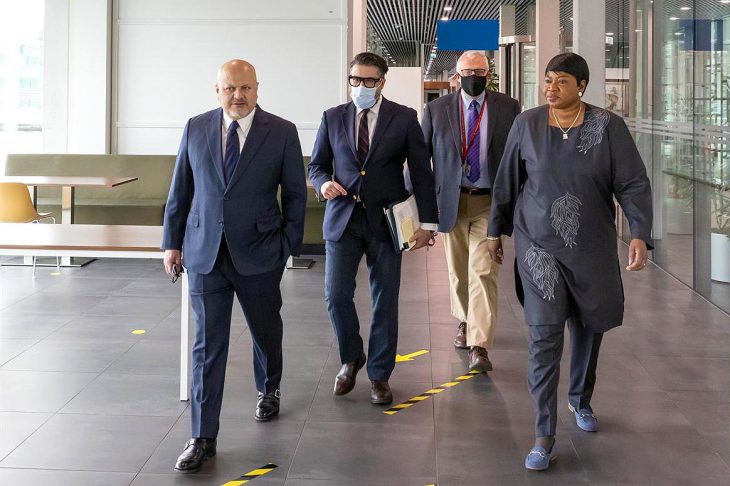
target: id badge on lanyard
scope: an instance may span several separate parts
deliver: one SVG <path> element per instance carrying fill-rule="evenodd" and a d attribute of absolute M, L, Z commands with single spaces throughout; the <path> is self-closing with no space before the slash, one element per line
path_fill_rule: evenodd
<path fill-rule="evenodd" d="M 468 149 L 473 143 L 480 130 L 481 121 L 482 119 L 486 104 L 486 96 L 483 101 L 480 109 L 476 126 L 474 127 L 467 140 L 463 109 L 463 101 L 460 99 L 459 108 L 460 118 L 461 138 L 462 144 L 461 148 L 462 168 L 467 177 L 470 175 L 471 167 L 467 160 Z"/>

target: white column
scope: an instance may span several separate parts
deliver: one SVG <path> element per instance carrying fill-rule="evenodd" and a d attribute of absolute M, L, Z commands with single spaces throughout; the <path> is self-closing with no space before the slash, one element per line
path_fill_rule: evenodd
<path fill-rule="evenodd" d="M 536 47 L 536 80 L 535 87 L 537 104 L 545 104 L 544 96 L 542 94 L 542 81 L 545 68 L 552 57 L 559 54 L 559 30 L 560 0 L 536 0 L 536 33 L 535 37 Z"/>
<path fill-rule="evenodd" d="M 588 64 L 590 75 L 590 81 L 582 99 L 591 104 L 601 107 L 605 107 L 605 15 L 606 9 L 605 0 L 573 0 L 573 51 L 585 58 Z"/>
<path fill-rule="evenodd" d="M 68 51 L 68 143 L 67 150 L 71 153 L 108 153 L 110 142 L 110 82 L 111 0 L 70 0 L 69 6 Z"/>
<path fill-rule="evenodd" d="M 499 36 L 501 37 L 512 36 L 516 34 L 516 26 L 515 15 L 516 7 L 513 5 L 502 5 L 499 9 Z"/>
<path fill-rule="evenodd" d="M 351 59 L 357 54 L 366 51 L 367 47 L 367 0 L 349 0 L 348 4 L 349 10 L 350 35 L 349 50 L 349 59 Z"/>
<path fill-rule="evenodd" d="M 43 151 L 47 153 L 67 153 L 68 126 L 68 31 L 69 5 L 68 0 L 46 0 L 44 15 L 44 55 L 43 78 Z"/>

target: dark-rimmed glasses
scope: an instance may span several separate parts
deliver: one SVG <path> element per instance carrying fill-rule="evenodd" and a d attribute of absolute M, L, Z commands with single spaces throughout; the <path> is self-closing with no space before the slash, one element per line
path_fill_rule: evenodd
<path fill-rule="evenodd" d="M 486 76 L 488 72 L 486 69 L 462 69 L 459 73 L 460 75 L 464 77 L 468 77 L 474 75 L 481 77 Z"/>
<path fill-rule="evenodd" d="M 349 85 L 353 87 L 357 87 L 363 84 L 367 88 L 374 88 L 382 78 L 364 78 L 356 76 L 348 76 L 348 81 Z"/>

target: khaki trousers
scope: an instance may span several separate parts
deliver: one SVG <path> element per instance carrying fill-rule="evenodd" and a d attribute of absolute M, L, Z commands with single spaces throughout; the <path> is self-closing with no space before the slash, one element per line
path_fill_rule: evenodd
<path fill-rule="evenodd" d="M 487 228 L 491 199 L 491 195 L 469 195 L 461 192 L 456 223 L 452 231 L 443 235 L 450 282 L 451 313 L 455 318 L 467 323 L 467 345 L 492 348 L 497 318 L 498 302 L 497 280 L 499 265 L 493 262 L 487 250 Z"/>

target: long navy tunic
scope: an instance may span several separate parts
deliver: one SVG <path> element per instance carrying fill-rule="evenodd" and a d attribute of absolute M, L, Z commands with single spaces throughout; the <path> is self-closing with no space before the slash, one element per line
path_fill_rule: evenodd
<path fill-rule="evenodd" d="M 510 132 L 493 189 L 489 226 L 489 235 L 514 234 L 517 262 L 525 293 L 525 316 L 529 325 L 561 325 L 568 317 L 579 318 L 587 328 L 600 333 L 622 324 L 624 299 L 617 251 L 614 196 L 621 206 L 629 222 L 632 238 L 643 239 L 651 249 L 652 201 L 651 190 L 645 167 L 623 119 L 603 109 L 585 104 L 584 122 L 570 130 L 566 141 L 561 130 L 548 124 L 549 108 L 545 105 L 526 111 L 517 117 Z"/>

